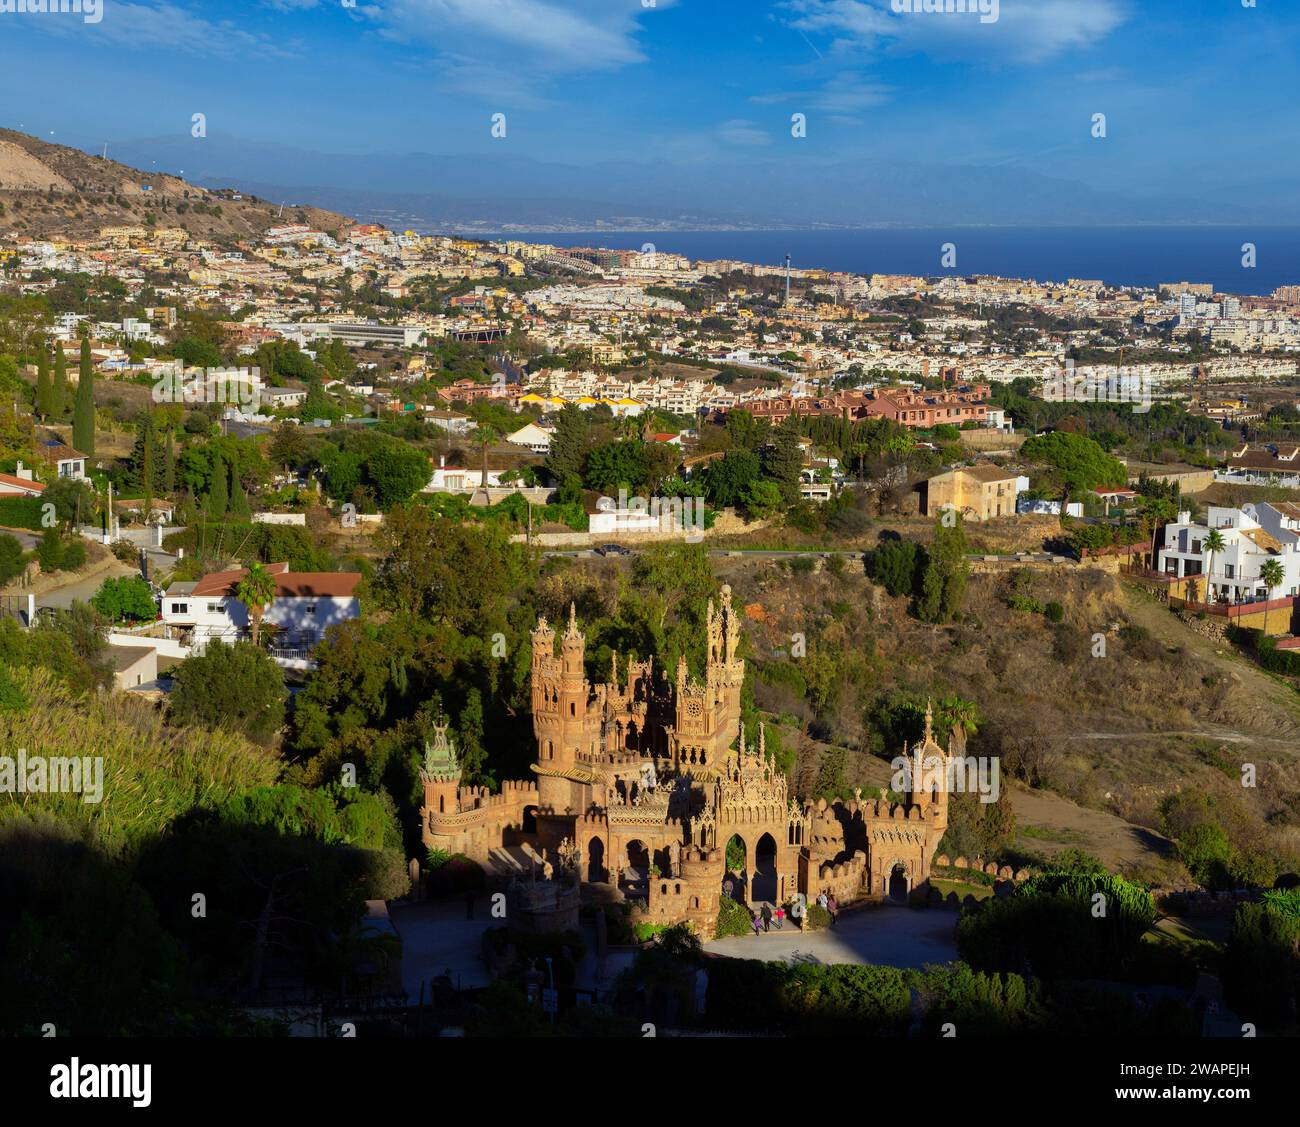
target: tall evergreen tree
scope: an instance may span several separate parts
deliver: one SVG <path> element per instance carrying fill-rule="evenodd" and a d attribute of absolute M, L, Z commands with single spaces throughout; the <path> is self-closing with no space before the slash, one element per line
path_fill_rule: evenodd
<path fill-rule="evenodd" d="M 41 340 L 38 356 L 38 371 L 35 396 L 36 412 L 44 419 L 50 417 L 53 392 L 47 342 Z"/>
<path fill-rule="evenodd" d="M 230 483 L 229 494 L 230 500 L 228 511 L 230 516 L 241 521 L 251 521 L 251 510 L 248 498 L 237 472 L 236 467 L 232 464 L 230 468 Z"/>
<path fill-rule="evenodd" d="M 50 417 L 61 420 L 65 417 L 69 404 L 68 384 L 66 370 L 66 358 L 61 343 L 56 342 L 55 353 L 54 376 L 50 402 Z"/>
<path fill-rule="evenodd" d="M 229 507 L 228 472 L 225 460 L 218 454 L 214 460 L 208 496 L 207 513 L 209 520 L 216 522 L 223 520 Z"/>
<path fill-rule="evenodd" d="M 169 426 L 166 432 L 166 442 L 164 454 L 162 481 L 162 488 L 168 499 L 174 494 L 176 486 L 176 458 L 172 430 Z"/>
<path fill-rule="evenodd" d="M 95 452 L 95 429 L 94 378 L 89 339 L 82 338 L 78 384 L 73 415 L 73 447 L 92 458 Z"/>

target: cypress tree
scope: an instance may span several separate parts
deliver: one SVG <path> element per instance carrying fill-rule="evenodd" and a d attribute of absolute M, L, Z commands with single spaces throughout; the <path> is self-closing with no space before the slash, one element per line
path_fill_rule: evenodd
<path fill-rule="evenodd" d="M 79 382 L 76 393 L 73 417 L 73 447 L 90 457 L 94 455 L 95 443 L 94 379 L 89 339 L 82 338 L 79 371 Z"/>
<path fill-rule="evenodd" d="M 248 498 L 241 481 L 236 471 L 236 467 L 232 464 L 230 468 L 230 487 L 229 494 L 230 498 L 229 511 L 230 516 L 244 522 L 251 520 L 251 509 Z"/>
<path fill-rule="evenodd" d="M 175 478 L 176 464 L 172 430 L 169 426 L 166 433 L 166 444 L 164 458 L 162 484 L 164 493 L 170 498 L 175 492 Z"/>
<path fill-rule="evenodd" d="M 50 402 L 50 417 L 63 420 L 68 409 L 69 402 L 65 354 L 61 344 L 56 342 L 55 353 L 54 378 Z"/>
<path fill-rule="evenodd" d="M 36 408 L 37 413 L 44 419 L 50 417 L 53 392 L 49 361 L 48 343 L 42 340 L 39 347 L 38 360 L 38 371 L 35 396 Z"/>
<path fill-rule="evenodd" d="M 224 459 L 218 454 L 214 460 L 208 497 L 207 512 L 210 521 L 219 522 L 224 519 L 229 505 L 228 484 L 228 473 Z"/>

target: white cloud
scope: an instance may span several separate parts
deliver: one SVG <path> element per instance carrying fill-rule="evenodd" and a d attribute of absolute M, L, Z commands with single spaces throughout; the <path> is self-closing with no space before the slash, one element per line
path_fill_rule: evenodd
<path fill-rule="evenodd" d="M 718 136 L 725 142 L 732 145 L 755 146 L 767 145 L 771 143 L 771 137 L 754 122 L 742 119 L 733 119 L 723 123 L 718 130 Z"/>
<path fill-rule="evenodd" d="M 634 37 L 644 19 L 650 19 L 676 0 L 657 0 L 655 7 L 647 9 L 624 0 L 387 0 L 364 8 L 365 15 L 392 38 L 428 47 L 464 58 L 499 59 L 501 51 L 515 52 L 514 64 L 563 73 L 609 70 L 646 59 Z"/>
<path fill-rule="evenodd" d="M 997 22 L 982 22 L 979 13 L 894 12 L 889 0 L 785 0 L 783 5 L 795 30 L 836 37 L 838 45 L 873 51 L 902 49 L 924 53 L 942 61 L 982 59 L 1001 62 L 1040 63 L 1072 50 L 1097 45 L 1126 19 L 1126 0 L 999 0 Z"/>

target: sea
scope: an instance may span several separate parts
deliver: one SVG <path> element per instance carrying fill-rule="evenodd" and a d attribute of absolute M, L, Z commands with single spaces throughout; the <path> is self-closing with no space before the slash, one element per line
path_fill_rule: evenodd
<path fill-rule="evenodd" d="M 1099 280 L 1111 285 L 1151 287 L 1179 281 L 1211 283 L 1217 291 L 1241 295 L 1267 295 L 1280 286 L 1300 283 L 1300 227 L 989 227 L 778 230 L 511 232 L 473 237 L 520 240 L 564 247 L 582 246 L 639 250 L 648 247 L 705 261 L 724 259 L 780 266 L 788 253 L 795 268 L 818 268 L 860 274 L 904 274 L 930 277 L 983 275 L 1061 283 L 1069 278 Z"/>

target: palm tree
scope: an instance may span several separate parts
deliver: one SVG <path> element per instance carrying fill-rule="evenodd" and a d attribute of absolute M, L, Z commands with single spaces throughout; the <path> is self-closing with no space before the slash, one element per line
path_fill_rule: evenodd
<path fill-rule="evenodd" d="M 259 645 L 262 618 L 274 599 L 277 589 L 277 579 L 260 563 L 255 563 L 248 568 L 245 576 L 237 585 L 236 596 L 248 609 L 253 645 Z"/>
<path fill-rule="evenodd" d="M 472 436 L 473 440 L 479 445 L 481 457 L 481 485 L 486 498 L 488 485 L 488 469 L 487 456 L 488 448 L 500 439 L 501 433 L 495 426 L 481 422 L 475 429 Z"/>
<path fill-rule="evenodd" d="M 1259 570 L 1260 580 L 1266 587 L 1270 600 L 1273 591 L 1285 581 L 1285 571 L 1278 559 L 1270 558 L 1261 565 Z M 1268 637 L 1268 624 L 1269 610 L 1266 602 L 1264 621 L 1264 636 Z"/>
<path fill-rule="evenodd" d="M 1206 603 L 1210 603 L 1210 591 L 1213 580 L 1213 560 L 1215 554 L 1223 551 L 1226 547 L 1226 543 L 1221 533 L 1216 529 L 1211 529 L 1206 538 L 1204 546 L 1208 555 L 1206 587 Z"/>
<path fill-rule="evenodd" d="M 1158 562 L 1156 544 L 1156 535 L 1162 523 L 1172 519 L 1175 515 L 1173 503 L 1165 498 L 1153 497 L 1145 500 L 1142 505 L 1142 521 L 1150 527 L 1151 545 L 1150 566 L 1153 571 L 1158 570 Z"/>

